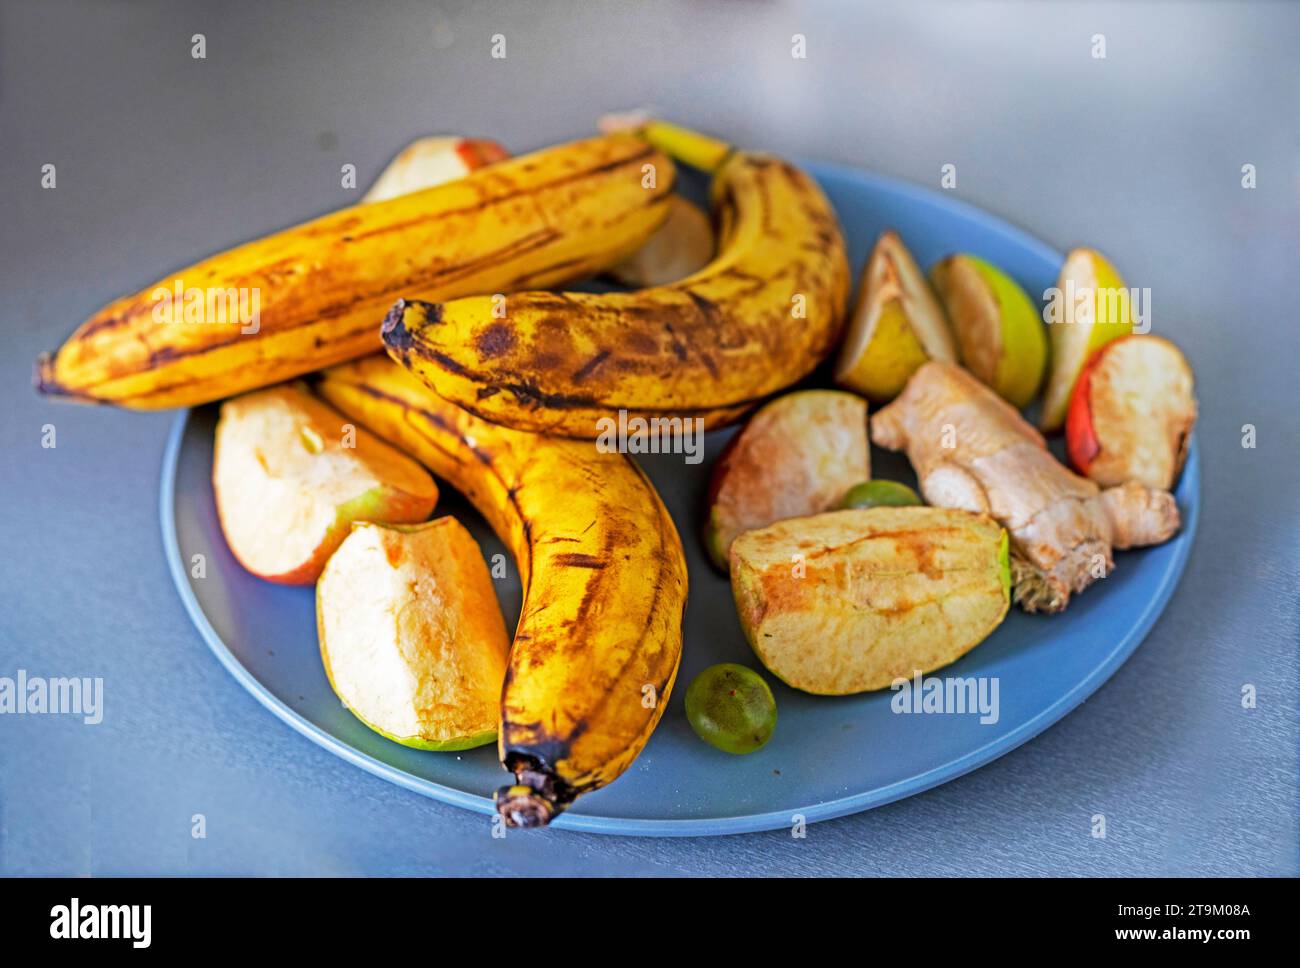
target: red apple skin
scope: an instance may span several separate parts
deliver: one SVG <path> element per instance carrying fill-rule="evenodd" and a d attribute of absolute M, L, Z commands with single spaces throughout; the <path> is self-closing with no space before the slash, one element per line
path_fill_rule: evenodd
<path fill-rule="evenodd" d="M 1168 489 L 1175 483 L 1185 461 L 1189 436 L 1195 421 L 1196 409 L 1191 368 L 1177 346 L 1163 337 L 1132 333 L 1111 341 L 1096 350 L 1082 369 L 1068 405 L 1065 428 L 1068 461 L 1079 473 L 1105 487 L 1133 479 L 1151 488 Z M 1127 413 L 1131 406 L 1123 405 L 1129 419 L 1146 419 L 1152 414 L 1175 421 L 1168 429 L 1173 435 L 1165 442 L 1172 450 L 1170 468 L 1159 468 L 1169 474 L 1157 477 L 1150 464 L 1135 464 L 1135 442 L 1122 436 L 1128 428 L 1115 426 L 1114 415 L 1106 409 L 1108 399 L 1114 396 L 1114 382 L 1133 361 L 1126 354 L 1161 347 L 1160 353 L 1169 354 L 1157 362 L 1162 366 L 1176 360 L 1182 371 L 1177 375 L 1172 370 L 1142 371 L 1145 378 L 1186 375 L 1187 408 L 1176 412 L 1170 411 L 1165 398 L 1147 400 L 1153 409 L 1140 417 Z M 1098 430 L 1098 415 L 1103 419 Z"/>
<path fill-rule="evenodd" d="M 1090 399 L 1090 389 L 1092 372 L 1108 347 L 1128 337 L 1122 338 L 1100 347 L 1086 363 L 1078 378 L 1067 409 L 1066 432 L 1067 454 L 1071 463 L 1080 474 L 1086 476 L 1090 465 L 1100 451 L 1100 445 L 1093 426 Z"/>
<path fill-rule="evenodd" d="M 706 496 L 705 525 L 702 536 L 706 551 L 711 562 L 718 570 L 726 574 L 729 569 L 726 550 L 718 547 L 717 527 L 713 519 L 713 509 L 725 478 L 728 472 L 731 461 L 744 430 L 744 425 L 733 434 L 716 460 L 711 474 Z"/>
<path fill-rule="evenodd" d="M 508 151 L 497 142 L 489 139 L 462 139 L 458 144 L 456 150 L 469 172 L 491 164 L 508 159 L 510 155 Z"/>

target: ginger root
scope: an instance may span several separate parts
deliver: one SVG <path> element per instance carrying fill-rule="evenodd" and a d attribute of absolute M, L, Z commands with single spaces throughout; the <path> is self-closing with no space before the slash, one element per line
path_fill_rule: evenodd
<path fill-rule="evenodd" d="M 1015 599 L 1027 612 L 1063 610 L 1070 597 L 1113 570 L 1112 550 L 1161 543 L 1177 532 L 1181 520 L 1172 494 L 1131 482 L 1102 491 L 1096 484 L 1069 471 L 1049 453 L 1043 438 L 1015 409 L 957 365 L 930 361 L 915 372 L 901 395 L 871 418 L 871 440 L 889 450 L 905 450 L 916 471 L 924 498 L 932 505 L 989 513 L 1005 526 L 1012 541 L 1012 573 Z"/>

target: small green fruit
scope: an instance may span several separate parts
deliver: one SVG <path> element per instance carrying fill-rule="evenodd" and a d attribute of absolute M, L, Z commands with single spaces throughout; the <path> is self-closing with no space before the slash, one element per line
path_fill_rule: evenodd
<path fill-rule="evenodd" d="M 922 501 L 915 491 L 909 487 L 898 482 L 886 480 L 874 480 L 860 483 L 851 488 L 846 494 L 841 506 L 845 509 L 868 508 L 883 506 L 899 507 L 920 505 Z"/>
<path fill-rule="evenodd" d="M 703 670 L 689 685 L 685 699 L 687 716 L 692 728 L 705 742 L 727 753 L 744 754 L 759 750 L 770 738 L 776 726 L 776 705 L 772 692 L 762 677 L 747 667 L 732 663 L 721 663 Z"/>

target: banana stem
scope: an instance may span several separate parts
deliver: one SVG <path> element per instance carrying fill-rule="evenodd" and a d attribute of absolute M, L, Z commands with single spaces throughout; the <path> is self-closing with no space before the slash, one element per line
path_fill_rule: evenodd
<path fill-rule="evenodd" d="M 496 808 L 508 827 L 521 828 L 535 828 L 547 825 L 573 798 L 562 795 L 556 781 L 549 773 L 520 764 L 515 767 L 516 783 L 500 788 L 495 795 Z"/>
<path fill-rule="evenodd" d="M 649 119 L 640 129 L 640 134 L 653 145 L 680 162 L 710 173 L 716 172 L 734 151 L 733 145 L 708 135 L 661 120 Z"/>

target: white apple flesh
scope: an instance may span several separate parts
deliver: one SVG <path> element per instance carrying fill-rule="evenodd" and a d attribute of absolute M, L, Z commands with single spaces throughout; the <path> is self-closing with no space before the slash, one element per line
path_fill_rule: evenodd
<path fill-rule="evenodd" d="M 508 151 L 494 141 L 453 136 L 434 136 L 419 139 L 410 143 L 391 161 L 361 200 L 368 203 L 386 200 L 462 178 L 478 168 L 509 157 Z"/>
<path fill-rule="evenodd" d="M 346 537 L 353 520 L 412 523 L 428 519 L 439 494 L 432 477 L 417 463 L 350 422 L 298 383 L 280 385 L 234 398 L 222 404 L 214 448 L 213 482 L 219 519 L 230 549 L 247 571 L 283 585 L 315 583 L 329 556 Z"/>
<path fill-rule="evenodd" d="M 507 667 L 509 642 L 491 578 L 475 540 L 454 518 L 444 517 L 421 525 L 397 527 L 358 523 L 328 563 L 317 587 L 318 636 L 326 674 L 342 703 L 369 727 L 403 745 L 432 750 L 461 750 L 483 745 L 496 739 L 501 694 Z"/>
<path fill-rule="evenodd" d="M 1081 373 L 1071 399 L 1066 426 L 1067 447 L 1071 463 L 1084 475 L 1106 488 L 1132 480 L 1154 489 L 1172 489 L 1186 458 L 1188 442 L 1197 414 L 1192 371 L 1183 354 L 1169 340 L 1149 335 L 1131 335 L 1108 343 L 1095 353 Z"/>

